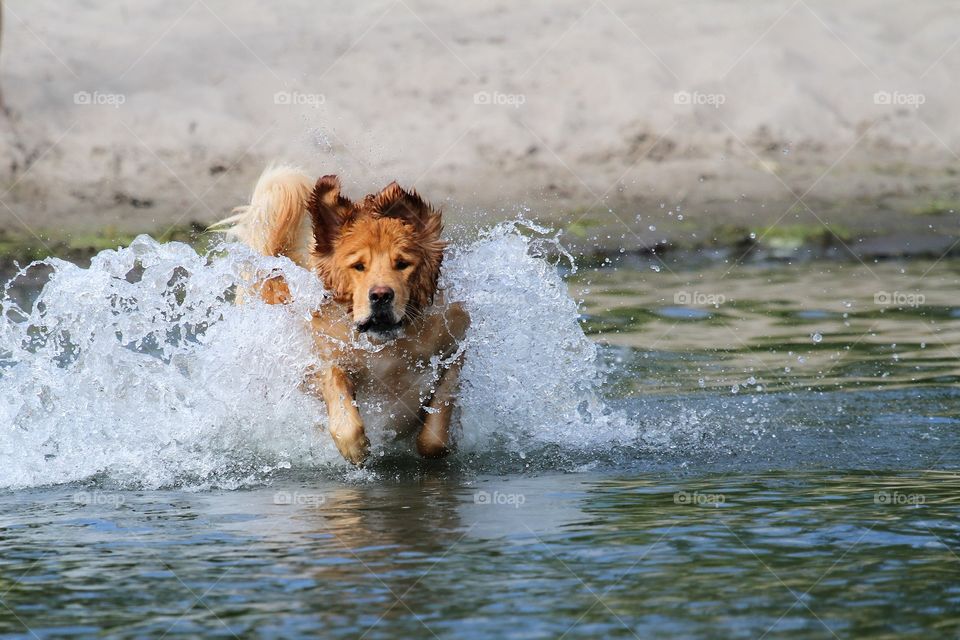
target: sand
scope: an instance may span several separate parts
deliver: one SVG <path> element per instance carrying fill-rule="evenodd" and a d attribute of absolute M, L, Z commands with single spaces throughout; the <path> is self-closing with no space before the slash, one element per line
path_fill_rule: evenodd
<path fill-rule="evenodd" d="M 107 227 L 126 231 L 157 230 L 176 223 L 213 221 L 247 198 L 257 173 L 274 158 L 298 163 L 312 173 L 340 173 L 349 193 L 359 196 L 397 179 L 442 204 L 456 229 L 523 214 L 564 226 L 582 240 L 635 248 L 663 240 L 693 241 L 777 225 L 834 225 L 847 239 L 895 233 L 950 235 L 956 233 L 960 135 L 955 116 L 960 66 L 959 8 L 943 2 L 847 1 L 750 2 L 741 0 L 671 3 L 624 0 L 460 3 L 408 0 L 369 3 L 230 0 L 88 0 L 68 3 L 5 0 L 0 79 L 8 115 L 0 120 L 4 162 L 0 170 L 0 230 L 53 236 Z"/>

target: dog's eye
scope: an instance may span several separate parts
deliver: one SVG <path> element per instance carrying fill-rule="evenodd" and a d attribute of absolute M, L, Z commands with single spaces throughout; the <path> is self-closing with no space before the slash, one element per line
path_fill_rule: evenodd
<path fill-rule="evenodd" d="M 361 271 L 361 272 L 365 270 L 365 265 L 362 263 L 357 263 L 351 266 L 354 270 Z"/>
<path fill-rule="evenodd" d="M 395 268 L 398 270 L 403 270 L 411 266 L 410 262 L 401 259 L 396 261 Z"/>

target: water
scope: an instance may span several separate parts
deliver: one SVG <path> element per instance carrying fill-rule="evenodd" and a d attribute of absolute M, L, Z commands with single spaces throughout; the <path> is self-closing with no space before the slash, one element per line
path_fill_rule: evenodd
<path fill-rule="evenodd" d="M 34 268 L 11 286 L 0 342 L 0 634 L 16 637 L 509 637 L 956 637 L 960 628 L 960 528 L 957 390 L 960 308 L 954 306 L 960 263 L 779 263 L 735 267 L 632 263 L 575 272 L 535 256 L 554 247 L 549 234 L 506 226 L 450 256 L 445 282 L 452 295 L 468 301 L 474 321 L 464 379 L 462 452 L 448 462 L 422 463 L 383 443 L 368 470 L 350 470 L 315 426 L 324 411 L 295 384 L 311 362 L 296 327 L 320 293 L 312 279 L 282 260 L 264 261 L 234 249 L 225 258 L 198 256 L 186 247 L 139 242 L 128 252 L 102 254 L 89 271 L 54 263 L 54 276 Z M 284 271 L 305 302 L 292 309 L 230 304 L 231 290 L 253 272 Z"/>

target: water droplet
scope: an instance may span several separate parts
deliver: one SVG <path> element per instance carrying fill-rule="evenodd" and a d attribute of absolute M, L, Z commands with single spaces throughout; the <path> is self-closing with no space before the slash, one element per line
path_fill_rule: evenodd
<path fill-rule="evenodd" d="M 811 338 L 813 342 L 818 344 L 822 342 L 823 338 L 822 334 L 818 332 L 814 332 L 816 333 L 812 334 Z"/>

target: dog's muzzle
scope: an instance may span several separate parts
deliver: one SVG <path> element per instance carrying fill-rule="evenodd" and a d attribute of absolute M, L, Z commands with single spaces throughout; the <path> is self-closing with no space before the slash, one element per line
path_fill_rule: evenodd
<path fill-rule="evenodd" d="M 355 325 L 359 333 L 364 333 L 379 334 L 383 335 L 393 333 L 399 330 L 402 326 L 402 320 L 394 320 L 391 312 L 390 317 L 373 315 Z"/>
<path fill-rule="evenodd" d="M 367 318 L 356 325 L 360 333 L 370 333 L 385 337 L 397 332 L 402 327 L 402 319 L 397 319 L 394 314 L 393 308 L 394 292 L 392 288 L 380 286 L 370 288 L 369 297 L 371 313 Z"/>

